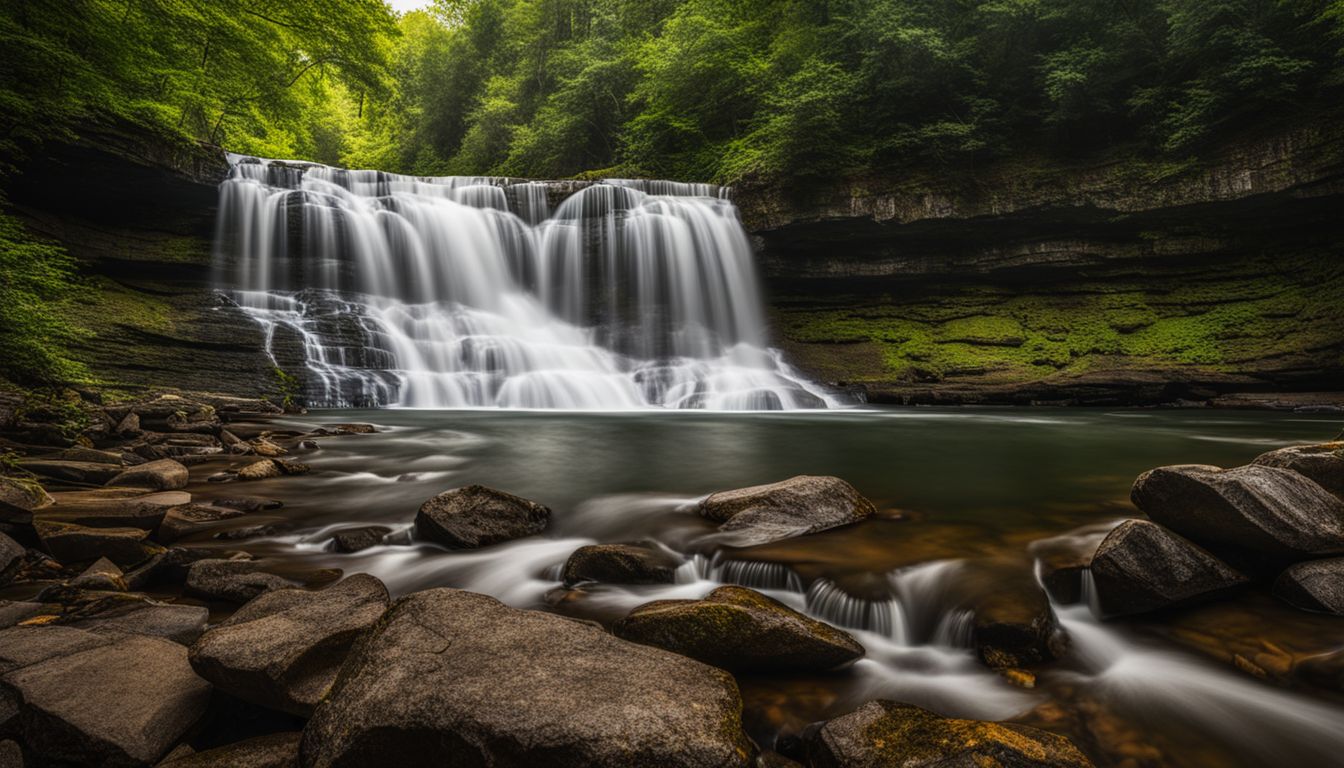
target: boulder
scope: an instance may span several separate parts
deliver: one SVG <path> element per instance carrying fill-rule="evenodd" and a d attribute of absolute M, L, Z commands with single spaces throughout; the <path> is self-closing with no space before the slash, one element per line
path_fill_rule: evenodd
<path fill-rule="evenodd" d="M 101 489 L 95 492 L 58 493 L 56 505 L 40 512 L 38 518 L 98 528 L 112 528 L 133 527 L 151 531 L 158 527 L 170 506 L 188 503 L 191 498 L 190 494 L 178 491 L 145 494 L 129 489 Z"/>
<path fill-rule="evenodd" d="M 79 575 L 69 581 L 68 585 L 79 589 L 109 591 L 126 591 L 128 587 L 121 569 L 104 557 L 97 560 Z"/>
<path fill-rule="evenodd" d="M 268 592 L 243 605 L 233 616 L 205 633 L 190 649 L 190 662 L 197 673 L 227 693 L 260 706 L 308 717 L 329 689 L 353 642 L 380 618 L 390 602 L 386 587 L 374 577 L 361 573 L 321 591 L 284 589 Z"/>
<path fill-rule="evenodd" d="M 188 569 L 185 584 L 186 591 L 197 596 L 238 603 L 245 603 L 266 592 L 300 586 L 297 582 L 264 570 L 261 563 L 249 560 L 202 559 L 192 563 Z"/>
<path fill-rule="evenodd" d="M 420 508 L 415 519 L 415 529 L 418 536 L 451 548 L 476 548 L 536 534 L 545 529 L 549 521 L 550 511 L 547 507 L 505 492 L 479 485 L 471 485 L 443 492 L 425 502 Z"/>
<path fill-rule="evenodd" d="M 674 768 L 748 766 L 754 749 L 741 728 L 741 698 L 730 674 L 681 656 L 617 639 L 596 626 L 547 613 L 512 609 L 485 595 L 449 589 L 431 589 L 399 599 L 350 654 L 333 688 L 304 729 L 300 763 L 309 768 L 366 765 L 437 765 L 548 766 L 552 768 L 655 766 Z"/>
<path fill-rule="evenodd" d="M 97 486 L 102 486 L 122 472 L 122 467 L 98 462 L 70 461 L 55 459 L 26 459 L 19 462 L 21 468 L 36 475 L 73 484 Z"/>
<path fill-rule="evenodd" d="M 237 541 L 281 535 L 291 530 L 293 526 L 288 521 L 275 522 L 228 528 L 215 534 L 213 539 L 229 541 Z"/>
<path fill-rule="evenodd" d="M 26 549 L 4 533 L 0 533 L 0 585 L 7 584 L 19 570 L 23 563 Z"/>
<path fill-rule="evenodd" d="M 284 732 L 260 736 L 163 762 L 156 768 L 298 768 L 298 751 L 301 734 L 297 732 Z"/>
<path fill-rule="evenodd" d="M 26 525 L 32 522 L 34 510 L 44 509 L 55 502 L 39 483 L 30 479 L 0 475 L 0 523 Z"/>
<path fill-rule="evenodd" d="M 0 768 L 24 768 L 24 762 L 22 750 L 18 744 L 11 740 L 0 741 Z"/>
<path fill-rule="evenodd" d="M 863 520 L 875 513 L 874 505 L 848 483 L 836 477 L 822 476 L 797 476 L 781 482 L 715 493 L 703 499 L 699 507 L 700 515 L 721 524 L 719 530 L 729 535 L 725 540 L 735 546 L 751 546 L 817 532 Z"/>
<path fill-rule="evenodd" d="M 1062 736 L 1022 725 L 946 718 L 915 706 L 879 699 L 868 703 L 851 713 L 828 721 L 808 737 L 806 748 L 810 764 L 816 768 L 944 768 L 980 766 L 1059 768 L 1084 768 L 1092 764 L 1070 740 Z"/>
<path fill-rule="evenodd" d="M 122 600 L 104 599 L 78 609 L 71 615 L 63 616 L 62 620 L 69 626 L 100 633 L 117 634 L 136 634 L 163 638 L 185 646 L 191 645 L 205 630 L 210 612 L 203 606 L 165 603 L 134 596 Z"/>
<path fill-rule="evenodd" d="M 224 507 L 249 513 L 264 510 L 277 509 L 283 507 L 283 502 L 277 500 L 251 496 L 237 496 L 213 499 L 210 504 L 215 507 Z"/>
<path fill-rule="evenodd" d="M 1292 446 L 1262 454 L 1253 460 L 1251 464 L 1293 470 L 1307 477 L 1338 498 L 1344 499 L 1344 441 L 1316 445 Z"/>
<path fill-rule="evenodd" d="M 1005 567 L 997 563 L 981 563 L 980 586 L 967 598 L 966 607 L 972 611 L 971 640 L 980 659 L 989 667 L 1002 670 L 1030 667 L 1062 657 L 1067 647 L 1068 637 L 1059 624 L 1047 594 L 1028 572 L 1018 567 Z"/>
<path fill-rule="evenodd" d="M 1251 465 L 1226 470 L 1204 465 L 1181 465 L 1156 468 L 1139 476 L 1132 489 L 1132 500 L 1149 518 L 1236 565 L 1258 569 L 1279 567 L 1302 560 L 1344 553 L 1344 503 L 1298 472 L 1271 466 Z"/>
<path fill-rule="evenodd" d="M 249 446 L 252 452 L 260 456 L 271 458 L 283 456 L 289 452 L 286 449 L 266 437 L 259 437 L 249 442 Z"/>
<path fill-rule="evenodd" d="M 725 586 L 715 590 L 702 600 L 662 600 L 637 607 L 616 624 L 615 634 L 624 639 L 655 646 L 733 671 L 827 671 L 848 666 L 864 656 L 864 647 L 846 632 L 803 615 L 756 591 L 739 586 Z"/>
<path fill-rule="evenodd" d="M 333 547 L 337 552 L 348 553 L 359 551 L 381 544 L 386 536 L 391 533 L 393 529 L 383 526 L 364 526 L 360 527 L 338 530 L 333 536 Z"/>
<path fill-rule="evenodd" d="M 46 458 L 70 461 L 90 462 L 120 466 L 123 462 L 119 453 L 80 446 L 75 446 L 58 452 Z"/>
<path fill-rule="evenodd" d="M 149 532 L 138 528 L 98 528 L 48 521 L 36 521 L 35 529 L 44 550 L 63 564 L 90 561 L 105 557 L 123 568 L 141 563 L 163 549 L 146 542 Z"/>
<path fill-rule="evenodd" d="M 103 765 L 150 765 L 164 755 L 204 713 L 210 699 L 210 685 L 195 675 L 188 664 L 186 647 L 158 638 L 133 635 L 110 640 L 80 632 L 96 639 L 97 644 L 79 651 L 60 653 L 4 674 L 0 681 L 17 693 L 20 701 L 19 720 L 25 742 L 30 750 L 52 764 Z M 57 627 L 32 628 L 51 633 Z"/>
<path fill-rule="evenodd" d="M 85 650 L 107 644 L 110 638 L 76 628 L 52 625 L 15 626 L 0 631 L 0 676 L 52 658 L 70 656 Z"/>
<path fill-rule="evenodd" d="M 142 433 L 139 415 L 131 411 L 125 415 L 117 424 L 114 430 L 115 433 L 124 437 L 132 437 L 140 435 Z"/>
<path fill-rule="evenodd" d="M 1273 594 L 1287 603 L 1304 610 L 1344 615 L 1344 557 L 1301 562 L 1290 567 L 1277 577 L 1273 585 Z"/>
<path fill-rule="evenodd" d="M 237 479 L 246 481 L 266 479 L 290 475 L 299 475 L 308 473 L 311 469 L 305 464 L 274 458 L 254 462 L 247 465 L 238 470 Z"/>
<path fill-rule="evenodd" d="M 586 581 L 619 584 L 651 584 L 674 583 L 676 570 L 681 564 L 680 558 L 665 551 L 651 547 L 625 544 L 595 544 L 581 547 L 571 554 L 563 567 L 562 580 L 568 587 Z"/>
<path fill-rule="evenodd" d="M 156 533 L 156 538 L 163 543 L 168 544 L 188 536 L 216 528 L 221 522 L 242 516 L 247 513 L 240 510 L 217 506 L 196 504 L 185 504 L 168 509 Z"/>
<path fill-rule="evenodd" d="M 372 434 L 378 431 L 374 425 L 359 423 L 339 423 L 322 426 L 318 428 L 309 434 L 316 436 L 339 436 L 357 434 Z"/>
<path fill-rule="evenodd" d="M 138 465 L 122 472 L 106 483 L 111 486 L 125 486 L 145 488 L 162 491 L 175 490 L 184 488 L 188 485 L 189 472 L 183 464 L 171 459 L 162 459 Z"/>
<path fill-rule="evenodd" d="M 1104 615 L 1111 616 L 1141 613 L 1211 598 L 1228 592 L 1249 583 L 1249 579 L 1197 545 L 1157 524 L 1142 520 L 1129 520 L 1117 527 L 1103 541 L 1093 558 L 1091 569 L 1101 610 Z"/>
<path fill-rule="evenodd" d="M 12 627 L 33 617 L 47 613 L 53 613 L 59 610 L 59 606 L 49 606 L 40 602 L 20 601 L 10 601 L 0 600 L 0 629 Z"/>

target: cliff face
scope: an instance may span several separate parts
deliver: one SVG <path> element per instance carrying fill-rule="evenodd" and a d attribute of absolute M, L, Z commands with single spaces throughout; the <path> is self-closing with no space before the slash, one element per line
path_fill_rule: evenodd
<path fill-rule="evenodd" d="M 1327 124 L 1241 140 L 1199 164 L 1177 167 L 1121 162 L 1069 168 L 1020 160 L 967 175 L 853 182 L 812 188 L 742 188 L 735 195 L 745 221 L 759 241 L 762 268 L 770 285 L 776 335 L 794 363 L 819 379 L 863 386 L 876 402 L 1146 403 L 1212 396 L 1229 391 L 1344 390 L 1344 269 L 1339 259 L 1344 233 L 1344 132 Z"/>

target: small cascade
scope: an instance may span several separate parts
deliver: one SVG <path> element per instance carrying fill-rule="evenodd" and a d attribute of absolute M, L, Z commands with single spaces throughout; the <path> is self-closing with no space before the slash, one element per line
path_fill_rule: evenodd
<path fill-rule="evenodd" d="M 824 408 L 841 404 L 837 398 L 795 373 L 768 344 L 752 250 L 726 189 L 705 184 L 619 179 L 580 187 L 553 207 L 548 184 L 493 177 L 423 177 L 235 157 L 230 177 L 221 185 L 215 276 L 224 293 L 263 327 L 272 360 L 302 363 L 307 403 L 325 406 L 487 407 L 625 410 L 654 407 L 741 410 Z"/>
<path fill-rule="evenodd" d="M 904 611 L 899 600 L 894 597 L 882 600 L 863 599 L 849 595 L 827 579 L 818 579 L 809 588 L 806 595 L 807 612 L 817 618 L 840 627 L 870 631 L 904 645 L 910 642 Z"/>
<path fill-rule="evenodd" d="M 746 587 L 759 590 L 787 592 L 802 594 L 804 590 L 802 579 L 793 569 L 784 564 L 756 561 L 733 560 L 716 555 L 711 559 L 697 553 L 681 565 L 676 573 L 677 583 L 685 584 L 700 581 L 712 581 Z"/>

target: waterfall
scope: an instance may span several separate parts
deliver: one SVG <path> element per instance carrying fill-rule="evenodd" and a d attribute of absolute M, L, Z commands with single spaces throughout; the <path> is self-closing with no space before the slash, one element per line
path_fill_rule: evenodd
<path fill-rule="evenodd" d="M 685 408 L 763 410 L 830 407 L 840 402 L 790 368 L 768 343 L 751 245 L 724 188 L 704 184 L 618 179 L 576 188 L 551 210 L 548 184 L 493 177 L 419 177 L 235 156 L 229 178 L 221 186 L 215 275 L 222 292 L 263 327 L 271 360 L 301 363 L 307 403 L 326 406 L 482 407 L 592 409 Z"/>

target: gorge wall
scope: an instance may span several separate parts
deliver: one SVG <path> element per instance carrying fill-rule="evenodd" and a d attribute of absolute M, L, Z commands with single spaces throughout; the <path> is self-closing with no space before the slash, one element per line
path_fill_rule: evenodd
<path fill-rule="evenodd" d="M 863 389 L 872 401 L 917 403 L 1046 402 L 1113 404 L 1203 399 L 1227 392 L 1344 390 L 1344 171 L 1344 132 L 1327 122 L 1241 138 L 1196 164 L 1181 166 L 1120 161 L 1063 166 L 1027 158 L 966 173 L 738 188 L 734 196 L 759 251 L 775 338 L 794 364 L 818 379 Z M 9 198 L 32 230 L 60 241 L 81 262 L 87 289 L 72 318 L 89 332 L 77 352 L 105 386 L 133 389 L 166 387 L 280 398 L 299 387 L 264 355 L 260 328 L 211 288 L 211 248 L 219 182 L 228 171 L 221 150 L 169 144 L 127 130 L 101 128 L 72 143 L 52 144 L 36 154 L 9 187 Z M 273 345 L 281 370 L 302 375 L 297 339 Z M 584 184 L 560 181 L 553 190 L 557 199 Z"/>

